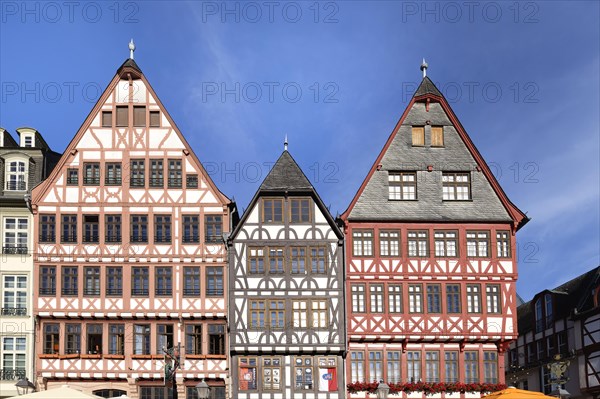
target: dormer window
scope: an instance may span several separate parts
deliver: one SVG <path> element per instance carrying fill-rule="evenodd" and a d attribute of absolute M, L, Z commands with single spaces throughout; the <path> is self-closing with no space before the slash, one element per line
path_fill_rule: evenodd
<path fill-rule="evenodd" d="M 22 147 L 30 147 L 28 148 L 34 147 L 34 139 L 32 135 L 23 135 L 22 137 L 23 141 L 22 143 Z"/>
<path fill-rule="evenodd" d="M 553 302 L 551 293 L 547 293 L 537 299 L 535 303 L 535 320 L 536 332 L 540 332 L 548 328 L 552 327 L 554 321 L 553 314 Z"/>
<path fill-rule="evenodd" d="M 6 191 L 27 191 L 27 166 L 26 162 L 17 160 L 7 162 L 6 173 L 5 171 L 6 187 Z"/>

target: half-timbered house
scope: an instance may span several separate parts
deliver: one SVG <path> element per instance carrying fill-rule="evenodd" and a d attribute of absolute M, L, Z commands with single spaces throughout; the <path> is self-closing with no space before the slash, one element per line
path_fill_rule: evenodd
<path fill-rule="evenodd" d="M 37 317 L 37 379 L 40 389 L 65 384 L 105 397 L 127 396 L 140 399 L 170 398 L 173 391 L 163 386 L 164 348 L 181 346 L 182 369 L 177 371 L 178 398 L 195 397 L 194 387 L 203 377 L 212 388 L 212 397 L 224 398 L 227 375 L 226 328 L 226 250 L 222 235 L 230 229 L 232 203 L 214 184 L 133 58 L 133 50 L 130 44 L 131 56 L 121 66 L 68 146 L 51 176 L 33 191 L 33 210 L 35 217 L 35 313 Z"/>
<path fill-rule="evenodd" d="M 238 399 L 278 398 L 328 399 L 345 398 L 344 361 L 346 340 L 344 316 L 343 275 L 343 237 L 334 220 L 311 184 L 286 148 L 261 185 L 228 241 L 229 251 L 229 299 L 231 375 L 235 382 L 231 397 Z"/>
<path fill-rule="evenodd" d="M 444 97 L 425 73 L 425 66 L 423 79 L 348 208 L 341 216 L 346 237 L 346 276 L 348 341 L 347 380 L 358 392 L 351 395 L 363 398 L 366 394 L 357 383 L 384 381 L 388 383 L 502 383 L 504 379 L 504 353 L 509 342 L 516 338 L 515 284 L 517 277 L 515 232 L 529 220 L 507 197 Z"/>

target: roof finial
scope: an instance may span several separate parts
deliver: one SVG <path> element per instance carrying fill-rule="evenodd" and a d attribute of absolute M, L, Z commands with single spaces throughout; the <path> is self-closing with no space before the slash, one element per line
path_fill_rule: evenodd
<path fill-rule="evenodd" d="M 133 39 L 131 39 L 129 44 L 130 56 L 129 58 L 133 60 L 134 58 L 135 45 Z"/>
<path fill-rule="evenodd" d="M 287 133 L 285 136 L 284 147 L 284 151 L 287 151 L 288 149 L 288 142 Z"/>
<path fill-rule="evenodd" d="M 428 67 L 428 65 L 423 57 L 422 65 L 421 63 L 420 70 L 421 70 L 423 74 L 423 78 L 427 77 L 426 76 L 426 71 Z"/>

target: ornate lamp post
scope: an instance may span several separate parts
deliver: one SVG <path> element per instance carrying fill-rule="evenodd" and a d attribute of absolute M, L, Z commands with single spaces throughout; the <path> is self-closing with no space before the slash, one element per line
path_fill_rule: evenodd
<path fill-rule="evenodd" d="M 208 399 L 209 397 L 210 392 L 210 388 L 208 384 L 202 378 L 202 381 L 195 386 L 198 395 L 198 399 Z"/>
<path fill-rule="evenodd" d="M 384 380 L 380 380 L 380 382 L 377 388 L 377 398 L 380 399 L 387 399 L 390 389 L 389 385 L 384 382 L 382 381 Z"/>
<path fill-rule="evenodd" d="M 28 380 L 29 379 L 25 377 L 25 378 L 20 379 L 15 385 L 17 388 L 18 395 L 23 395 L 28 394 L 31 389 L 32 393 L 35 389 L 35 385 Z"/>

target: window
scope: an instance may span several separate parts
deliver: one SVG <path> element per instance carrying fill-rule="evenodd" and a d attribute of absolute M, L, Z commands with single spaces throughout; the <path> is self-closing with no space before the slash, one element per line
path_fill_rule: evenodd
<path fill-rule="evenodd" d="M 400 231 L 395 230 L 386 231 L 384 230 L 379 232 L 380 254 L 381 257 L 398 257 L 400 254 Z"/>
<path fill-rule="evenodd" d="M 118 355 L 124 355 L 124 324 L 109 324 L 109 354 Z"/>
<path fill-rule="evenodd" d="M 44 330 L 44 354 L 59 354 L 59 324 L 51 323 L 44 324 L 43 332 Z"/>
<path fill-rule="evenodd" d="M 494 384 L 498 383 L 498 377 L 497 352 L 484 352 L 484 382 Z"/>
<path fill-rule="evenodd" d="M 212 267 L 206 267 L 206 296 L 223 296 L 224 292 L 223 279 L 223 267 L 218 266 Z"/>
<path fill-rule="evenodd" d="M 208 243 L 217 243 L 221 242 L 222 238 L 222 215 L 205 215 L 205 226 L 206 228 L 205 235 L 206 233 L 205 240 Z"/>
<path fill-rule="evenodd" d="M 283 300 L 270 300 L 268 302 L 269 308 L 269 312 L 268 316 L 269 322 L 270 327 L 274 329 L 280 329 L 284 328 L 285 324 L 285 305 Z"/>
<path fill-rule="evenodd" d="M 61 239 L 62 243 L 77 243 L 77 215 L 62 215 L 62 237 Z"/>
<path fill-rule="evenodd" d="M 266 390 L 281 390 L 281 359 L 278 357 L 263 357 L 262 360 L 263 389 Z"/>
<path fill-rule="evenodd" d="M 298 301 L 292 301 L 292 326 L 295 328 L 306 328 L 309 326 L 316 329 L 328 327 L 328 309 L 326 300 L 300 300 Z"/>
<path fill-rule="evenodd" d="M 413 126 L 412 129 L 412 145 L 415 146 L 424 146 L 425 142 L 425 130 L 424 126 Z"/>
<path fill-rule="evenodd" d="M 506 258 L 511 257 L 510 242 L 510 233 L 507 231 L 496 231 L 497 245 L 497 256 L 500 258 Z"/>
<path fill-rule="evenodd" d="M 182 188 L 182 164 L 181 160 L 177 160 L 169 159 L 168 162 L 168 168 L 169 172 L 168 181 L 168 188 Z"/>
<path fill-rule="evenodd" d="M 84 185 L 100 185 L 100 163 L 84 163 L 84 182 L 83 180 Z"/>
<path fill-rule="evenodd" d="M 291 211 L 291 223 L 306 223 L 311 222 L 311 200 L 307 198 L 295 199 L 290 199 Z"/>
<path fill-rule="evenodd" d="M 308 319 L 307 300 L 303 300 L 299 301 L 292 301 L 292 328 L 306 328 L 308 325 Z"/>
<path fill-rule="evenodd" d="M 538 298 L 535 303 L 535 314 L 536 328 L 536 332 L 540 332 L 544 330 L 545 329 L 545 325 L 543 315 L 543 298 Z"/>
<path fill-rule="evenodd" d="M 500 285 L 496 284 L 489 284 L 486 286 L 487 308 L 487 312 L 497 314 L 501 313 L 500 289 Z"/>
<path fill-rule="evenodd" d="M 529 364 L 533 363 L 536 359 L 536 354 L 533 341 L 527 344 L 527 361 Z"/>
<path fill-rule="evenodd" d="M 26 377 L 26 337 L 4 337 L 2 340 L 2 347 L 0 348 L 2 353 L 2 380 L 15 379 L 22 379 Z"/>
<path fill-rule="evenodd" d="M 133 126 L 138 127 L 144 127 L 147 125 L 146 122 L 146 107 L 144 106 L 134 106 L 133 109 Z"/>
<path fill-rule="evenodd" d="M 461 313 L 460 288 L 460 284 L 446 284 L 446 295 L 447 313 Z"/>
<path fill-rule="evenodd" d="M 116 109 L 116 126 L 119 127 L 124 127 L 128 126 L 128 107 L 126 106 L 117 106 Z"/>
<path fill-rule="evenodd" d="M 250 318 L 249 316 L 250 324 L 250 328 L 264 328 L 266 322 L 265 305 L 265 301 L 259 300 L 251 300 L 249 308 L 250 310 Z"/>
<path fill-rule="evenodd" d="M 208 344 L 209 346 L 208 351 L 209 355 L 225 355 L 225 325 L 221 324 L 208 324 Z"/>
<path fill-rule="evenodd" d="M 150 118 L 150 122 L 149 126 L 152 127 L 160 127 L 160 112 L 158 111 L 150 111 L 149 114 Z"/>
<path fill-rule="evenodd" d="M 337 357 L 318 357 L 318 371 L 317 375 L 319 376 L 319 391 L 334 392 L 338 390 L 337 365 Z"/>
<path fill-rule="evenodd" d="M 402 286 L 398 284 L 389 284 L 388 287 L 388 301 L 389 313 L 402 313 Z"/>
<path fill-rule="evenodd" d="M 269 273 L 274 274 L 284 274 L 284 260 L 285 256 L 283 247 L 271 247 L 268 249 L 269 253 Z"/>
<path fill-rule="evenodd" d="M 369 381 L 379 381 L 383 380 L 383 365 L 382 352 L 376 351 L 370 351 L 369 354 Z"/>
<path fill-rule="evenodd" d="M 443 147 L 444 145 L 444 138 L 443 127 L 441 126 L 432 126 L 431 129 L 431 146 L 434 147 Z"/>
<path fill-rule="evenodd" d="M 172 267 L 155 267 L 155 296 L 172 296 Z"/>
<path fill-rule="evenodd" d="M 537 357 L 538 360 L 542 360 L 546 357 L 544 341 L 540 339 L 541 340 L 536 341 Z"/>
<path fill-rule="evenodd" d="M 364 352 L 356 352 L 352 351 L 351 354 L 351 382 L 365 382 L 364 365 Z"/>
<path fill-rule="evenodd" d="M 88 243 L 99 243 L 99 215 L 83 215 L 83 242 Z"/>
<path fill-rule="evenodd" d="M 306 274 L 306 247 L 290 247 L 290 251 L 291 271 L 292 274 Z"/>
<path fill-rule="evenodd" d="M 26 163 L 22 161 L 13 161 L 7 163 L 6 167 L 6 191 L 27 191 L 27 172 Z"/>
<path fill-rule="evenodd" d="M 435 257 L 457 257 L 458 239 L 458 233 L 455 231 L 434 231 L 435 251 Z"/>
<path fill-rule="evenodd" d="M 390 172 L 388 176 L 388 195 L 389 200 L 417 200 L 416 192 L 417 186 L 416 172 Z"/>
<path fill-rule="evenodd" d="M 121 215 L 105 215 L 105 243 L 121 243 L 121 232 L 122 224 Z"/>
<path fill-rule="evenodd" d="M 171 243 L 171 215 L 155 215 L 154 218 L 155 240 L 155 243 Z"/>
<path fill-rule="evenodd" d="M 164 188 L 163 167 L 163 160 L 156 159 L 152 159 L 150 162 L 150 187 L 157 187 Z"/>
<path fill-rule="evenodd" d="M 186 175 L 186 188 L 198 188 L 198 175 L 194 174 L 190 174 Z"/>
<path fill-rule="evenodd" d="M 426 382 L 439 382 L 440 378 L 440 373 L 439 366 L 440 368 L 439 357 L 439 352 L 435 351 L 426 351 L 425 354 L 425 372 Z"/>
<path fill-rule="evenodd" d="M 86 331 L 87 337 L 86 341 L 87 345 L 87 354 L 103 354 L 102 347 L 102 324 L 88 324 L 86 327 Z"/>
<path fill-rule="evenodd" d="M 297 356 L 295 357 L 294 372 L 294 386 L 296 390 L 313 390 L 314 385 L 315 381 L 314 382 L 313 362 L 311 357 L 307 356 L 305 357 Z"/>
<path fill-rule="evenodd" d="M 415 383 L 421 381 L 421 353 L 417 351 L 406 351 L 407 363 L 407 382 Z"/>
<path fill-rule="evenodd" d="M 567 336 L 565 331 L 562 331 L 558 333 L 557 334 L 558 353 L 562 355 L 566 355 L 568 350 L 568 343 Z"/>
<path fill-rule="evenodd" d="M 162 354 L 164 353 L 163 349 L 172 348 L 174 345 L 174 328 L 172 324 L 157 324 L 157 354 Z"/>
<path fill-rule="evenodd" d="M 310 255 L 311 273 L 316 274 L 326 274 L 326 267 L 328 263 L 327 248 L 325 247 L 309 247 Z"/>
<path fill-rule="evenodd" d="M 409 257 L 426 257 L 429 255 L 428 240 L 428 231 L 408 231 L 408 253 Z"/>
<path fill-rule="evenodd" d="M 400 361 L 401 356 L 399 351 L 391 351 L 387 353 L 387 382 L 396 384 L 401 382 L 401 359 Z"/>
<path fill-rule="evenodd" d="M 102 127 L 112 127 L 112 111 L 103 111 L 102 114 L 101 123 Z"/>
<path fill-rule="evenodd" d="M 186 327 L 186 354 L 197 355 L 202 354 L 202 325 L 194 324 L 196 325 L 191 325 L 187 324 Z"/>
<path fill-rule="evenodd" d="M 263 248 L 256 248 L 248 247 L 248 257 L 249 257 L 248 261 L 250 269 L 249 272 L 251 274 L 261 274 L 265 272 L 265 264 L 266 260 L 265 251 Z"/>
<path fill-rule="evenodd" d="M 327 300 L 312 300 L 311 303 L 312 312 L 311 317 L 311 323 L 312 327 L 317 329 L 321 328 L 325 328 L 328 326 L 327 311 Z"/>
<path fill-rule="evenodd" d="M 39 243 L 55 243 L 56 225 L 56 219 L 55 215 L 48 215 L 40 214 L 40 226 Z"/>
<path fill-rule="evenodd" d="M 453 383 L 458 382 L 458 352 L 454 351 L 449 351 L 444 353 L 445 373 L 445 383 Z"/>
<path fill-rule="evenodd" d="M 365 284 L 351 284 L 352 310 L 353 313 L 365 313 Z"/>
<path fill-rule="evenodd" d="M 443 195 L 442 200 L 451 200 L 458 201 L 471 199 L 470 192 L 470 173 L 449 173 L 443 172 L 442 177 Z"/>
<path fill-rule="evenodd" d="M 489 245 L 489 232 L 485 231 L 466 231 L 467 249 L 467 257 L 488 257 L 489 255 L 488 251 Z"/>
<path fill-rule="evenodd" d="M 122 396 L 126 396 L 127 392 L 122 390 L 116 389 L 102 389 L 98 390 L 92 391 L 93 395 L 99 396 L 103 398 L 118 398 Z"/>
<path fill-rule="evenodd" d="M 384 303 L 383 284 L 372 284 L 369 286 L 370 296 L 370 313 L 383 313 Z"/>
<path fill-rule="evenodd" d="M 66 324 L 65 327 L 66 336 L 65 339 L 65 354 L 81 354 L 81 324 Z"/>
<path fill-rule="evenodd" d="M 139 399 L 173 399 L 173 391 L 170 387 L 156 386 L 139 386 Z"/>
<path fill-rule="evenodd" d="M 121 185 L 122 181 L 122 172 L 121 163 L 106 163 L 106 168 L 105 185 Z"/>
<path fill-rule="evenodd" d="M 373 230 L 354 230 L 352 234 L 353 240 L 353 256 L 359 256 L 366 257 L 373 256 Z"/>
<path fill-rule="evenodd" d="M 268 199 L 266 198 L 262 200 L 262 219 L 264 223 L 279 223 L 283 221 L 283 199 Z"/>
<path fill-rule="evenodd" d="M 3 296 L 2 307 L 0 313 L 1 316 L 23 316 L 27 315 L 27 276 L 13 275 L 4 275 L 3 280 Z"/>
<path fill-rule="evenodd" d="M 184 277 L 184 296 L 200 296 L 200 267 L 183 267 Z"/>
<path fill-rule="evenodd" d="M 546 314 L 545 320 L 546 328 L 548 328 L 552 326 L 554 320 L 553 317 L 553 312 L 552 295 L 548 293 L 547 292 L 544 296 L 545 304 L 545 316 Z"/>
<path fill-rule="evenodd" d="M 149 271 L 148 267 L 132 267 L 132 296 L 149 296 Z"/>
<path fill-rule="evenodd" d="M 27 135 L 28 136 L 24 136 L 24 147 L 28 147 L 29 148 L 33 147 L 33 136 Z"/>
<path fill-rule="evenodd" d="M 547 356 L 548 358 L 552 358 L 556 353 L 555 352 L 555 335 L 546 337 L 546 346 Z"/>
<path fill-rule="evenodd" d="M 200 243 L 199 228 L 199 216 L 193 215 L 183 215 L 183 232 L 182 243 Z"/>
<path fill-rule="evenodd" d="M 6 254 L 28 254 L 28 218 L 5 218 L 4 240 L 3 253 Z"/>
<path fill-rule="evenodd" d="M 121 296 L 123 291 L 123 274 L 121 266 L 112 266 L 106 268 L 106 296 Z"/>
<path fill-rule="evenodd" d="M 62 295 L 67 296 L 78 296 L 78 267 L 68 266 L 62 266 Z"/>
<path fill-rule="evenodd" d="M 40 296 L 52 296 L 56 295 L 56 266 L 40 266 Z"/>
<path fill-rule="evenodd" d="M 481 313 L 481 289 L 479 284 L 469 284 L 466 286 L 467 304 L 467 313 Z"/>
<path fill-rule="evenodd" d="M 426 288 L 427 290 L 427 313 L 441 313 L 441 286 L 438 284 L 427 284 Z"/>
<path fill-rule="evenodd" d="M 423 299 L 422 284 L 412 284 L 408 286 L 409 292 L 409 313 L 423 313 Z"/>
<path fill-rule="evenodd" d="M 89 296 L 100 296 L 100 267 L 84 267 L 84 295 Z"/>
<path fill-rule="evenodd" d="M 67 171 L 67 185 L 78 185 L 78 169 L 70 168 L 68 168 Z"/>
<path fill-rule="evenodd" d="M 130 187 L 145 187 L 145 161 L 138 159 L 133 159 L 130 163 Z"/>
<path fill-rule="evenodd" d="M 240 391 L 257 390 L 257 357 L 239 357 L 239 389 Z"/>
<path fill-rule="evenodd" d="M 131 242 L 136 243 L 148 243 L 148 215 L 131 215 Z"/>
<path fill-rule="evenodd" d="M 140 325 L 136 324 L 134 327 L 134 349 L 134 355 L 146 355 L 150 354 L 150 325 L 146 324 Z"/>
<path fill-rule="evenodd" d="M 478 360 L 478 352 L 474 351 L 465 351 L 464 354 L 465 379 L 465 383 L 469 384 L 472 383 L 479 383 Z"/>

